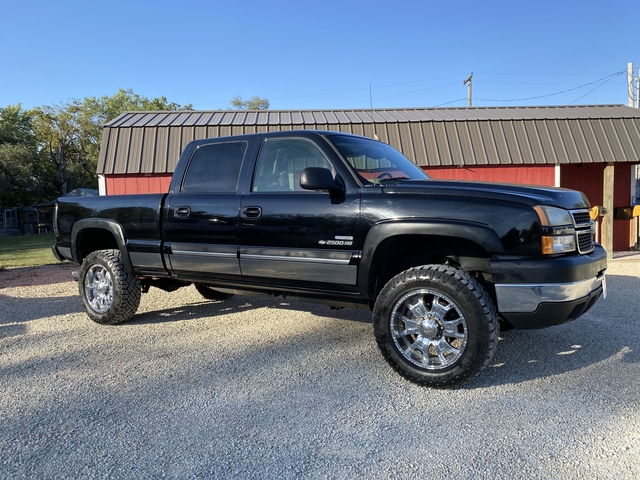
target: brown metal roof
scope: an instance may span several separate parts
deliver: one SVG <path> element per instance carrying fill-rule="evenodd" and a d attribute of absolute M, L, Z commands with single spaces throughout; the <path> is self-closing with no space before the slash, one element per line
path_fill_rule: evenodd
<path fill-rule="evenodd" d="M 173 171 L 182 150 L 190 140 L 280 130 L 314 129 L 339 131 L 374 137 L 391 144 L 420 166 L 550 164 L 606 162 L 640 162 L 640 110 L 620 105 L 595 106 L 434 108 L 420 109 L 266 111 L 173 111 L 124 113 L 105 125 L 97 170 L 99 174 L 169 173 Z"/>

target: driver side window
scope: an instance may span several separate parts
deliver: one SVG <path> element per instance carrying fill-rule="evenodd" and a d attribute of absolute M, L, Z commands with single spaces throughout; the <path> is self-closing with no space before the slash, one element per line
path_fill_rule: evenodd
<path fill-rule="evenodd" d="M 317 146 L 311 141 L 304 139 L 283 139 L 267 139 L 262 146 L 256 167 L 251 192 L 275 192 L 304 191 L 299 184 L 302 171 L 308 167 L 320 167 L 332 170 L 331 164 Z"/>

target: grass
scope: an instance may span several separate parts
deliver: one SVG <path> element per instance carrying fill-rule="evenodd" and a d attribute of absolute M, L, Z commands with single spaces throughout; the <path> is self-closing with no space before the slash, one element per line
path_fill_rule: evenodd
<path fill-rule="evenodd" d="M 55 234 L 50 234 L 19 236 L 6 236 L 0 237 L 0 270 L 10 267 L 18 267 L 60 264 L 53 255 L 50 248 L 55 242 Z"/>

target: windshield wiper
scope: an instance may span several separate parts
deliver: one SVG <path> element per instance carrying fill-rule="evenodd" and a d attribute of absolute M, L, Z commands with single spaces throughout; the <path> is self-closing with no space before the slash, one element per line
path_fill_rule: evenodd
<path fill-rule="evenodd" d="M 398 177 L 386 178 L 380 179 L 378 182 L 379 185 L 383 185 L 387 184 L 396 183 L 406 180 L 410 180 L 410 178 L 405 176 L 401 176 L 403 177 Z"/>

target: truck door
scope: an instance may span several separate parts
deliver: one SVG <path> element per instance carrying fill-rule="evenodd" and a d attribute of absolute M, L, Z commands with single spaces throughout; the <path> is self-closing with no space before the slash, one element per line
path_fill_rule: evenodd
<path fill-rule="evenodd" d="M 240 262 L 244 281 L 266 285 L 280 285 L 293 288 L 313 287 L 336 291 L 355 291 L 357 268 L 361 246 L 357 245 L 359 238 L 360 197 L 359 190 L 349 192 L 339 201 L 332 200 L 327 192 L 303 190 L 299 184 L 300 175 L 306 167 L 323 167 L 336 172 L 327 155 L 311 139 L 276 137 L 265 140 L 261 146 L 250 190 L 243 198 L 240 211 Z"/>
<path fill-rule="evenodd" d="M 191 156 L 179 190 L 168 196 L 166 203 L 163 229 L 167 264 L 173 274 L 179 277 L 201 277 L 232 280 L 240 278 L 240 269 L 237 250 L 238 246 L 238 217 L 241 195 L 237 193 L 238 180 L 241 167 L 247 148 L 247 142 L 242 141 L 201 144 Z"/>

